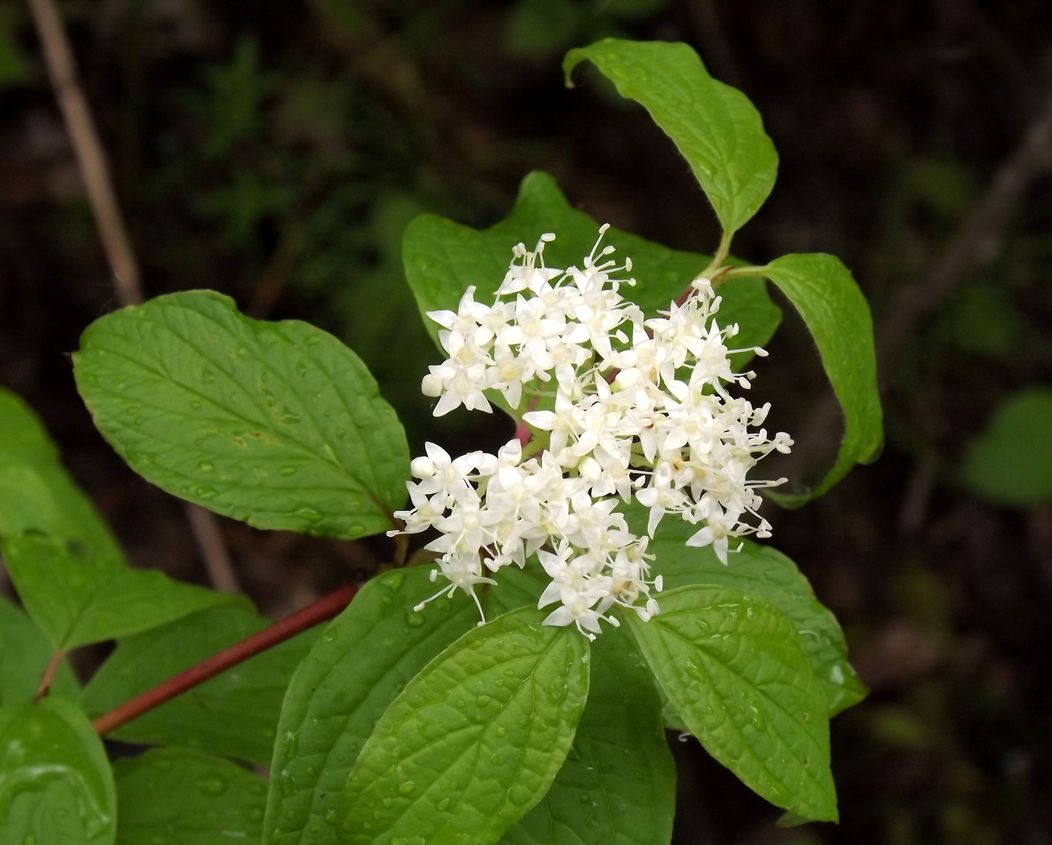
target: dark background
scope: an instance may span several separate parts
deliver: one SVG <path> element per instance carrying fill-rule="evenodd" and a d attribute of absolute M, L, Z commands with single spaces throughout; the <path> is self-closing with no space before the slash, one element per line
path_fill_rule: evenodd
<path fill-rule="evenodd" d="M 570 201 L 599 219 L 680 248 L 711 251 L 717 236 L 706 202 L 671 145 L 646 118 L 586 73 L 575 91 L 563 89 L 559 67 L 563 50 L 609 34 L 690 42 L 717 77 L 741 87 L 757 105 L 781 156 L 780 178 L 770 201 L 736 239 L 735 252 L 761 262 L 788 251 L 833 251 L 852 267 L 888 340 L 881 350 L 888 441 L 883 457 L 801 512 L 774 513 L 775 543 L 798 562 L 845 626 L 855 662 L 873 695 L 833 723 L 834 764 L 843 823 L 780 831 L 773 811 L 688 743 L 673 743 L 681 764 L 677 843 L 1052 843 L 1048 646 L 1052 625 L 1052 507 L 998 507 L 960 482 L 960 458 L 1000 401 L 1022 386 L 1052 382 L 1050 267 L 1052 260 L 1052 199 L 1048 166 L 1014 154 L 1052 90 L 1052 8 L 1046 2 L 710 2 L 523 0 L 517 3 L 322 0 L 248 3 L 189 0 L 71 0 L 62 7 L 150 295 L 203 286 L 225 291 L 256 316 L 305 318 L 337 334 L 364 357 L 406 422 L 415 451 L 426 437 L 456 447 L 507 437 L 491 419 L 431 419 L 417 386 L 435 352 L 422 333 L 399 264 L 400 231 L 413 215 L 428 209 L 476 226 L 493 223 L 508 211 L 519 181 L 531 168 L 554 172 Z M 85 325 L 118 303 L 28 13 L 17 1 L 0 6 L 0 383 L 22 394 L 44 418 L 71 467 L 138 563 L 201 581 L 207 577 L 180 504 L 134 476 L 98 437 L 74 389 L 69 358 Z M 383 542 L 339 543 L 257 531 L 220 520 L 241 586 L 270 614 L 284 613 L 343 580 L 368 576 L 388 552 Z M 817 477 L 832 442 L 818 407 L 827 390 L 803 327 L 788 317 L 756 383 L 800 445 L 795 477 Z M 1007 198 L 996 193 L 998 175 L 1021 182 Z"/>

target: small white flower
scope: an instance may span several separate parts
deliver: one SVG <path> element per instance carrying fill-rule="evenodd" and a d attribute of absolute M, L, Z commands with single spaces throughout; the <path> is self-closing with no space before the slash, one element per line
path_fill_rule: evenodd
<path fill-rule="evenodd" d="M 609 611 L 620 608 L 647 620 L 659 612 L 660 574 L 652 578 L 647 542 L 670 514 L 698 527 L 686 545 L 711 548 L 727 564 L 733 537 L 770 535 L 770 523 L 758 516 L 759 490 L 785 481 L 747 479 L 755 464 L 772 451 L 788 452 L 793 442 L 784 432 L 770 437 L 762 426 L 770 409 L 731 395 L 731 388 L 749 389 L 754 373 L 735 373 L 729 357 L 743 351 L 765 356 L 765 350 L 729 348 L 738 327 L 717 322 L 721 300 L 706 277 L 693 280 L 690 295 L 649 320 L 619 290 L 634 283 L 629 259 L 618 267 L 611 246 L 602 244 L 606 226 L 580 267 L 548 268 L 543 253 L 555 235 L 543 234 L 532 252 L 519 243 L 492 304 L 475 301 L 476 287 L 468 287 L 455 310 L 431 312 L 447 360 L 430 367 L 420 389 L 435 400 L 436 417 L 458 408 L 492 411 L 485 391 L 498 391 L 513 410 L 527 404 L 521 420 L 535 432 L 532 457 L 515 438 L 494 454 L 472 452 L 455 459 L 432 442 L 411 464 L 410 509 L 394 514 L 405 523 L 404 533 L 440 532 L 426 547 L 439 555 L 432 576 L 450 584 L 423 603 L 462 590 L 482 608 L 475 588 L 497 584 L 503 566 L 527 566 L 534 555 L 549 579 L 537 607 L 555 605 L 544 624 L 571 625 L 593 640 L 603 622 L 619 624 Z M 635 536 L 618 507 L 634 499 L 649 510 L 646 534 Z"/>

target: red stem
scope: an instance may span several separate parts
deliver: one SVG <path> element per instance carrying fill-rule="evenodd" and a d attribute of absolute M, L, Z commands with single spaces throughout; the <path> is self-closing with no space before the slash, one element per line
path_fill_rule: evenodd
<path fill-rule="evenodd" d="M 95 719 L 92 726 L 99 735 L 105 735 L 216 675 L 248 659 L 289 639 L 293 636 L 335 616 L 350 603 L 359 588 L 354 585 L 346 585 L 326 595 L 304 608 L 166 680 Z"/>
<path fill-rule="evenodd" d="M 65 654 L 60 648 L 53 652 L 46 665 L 34 697 L 34 701 L 39 701 L 48 695 L 51 684 Z"/>

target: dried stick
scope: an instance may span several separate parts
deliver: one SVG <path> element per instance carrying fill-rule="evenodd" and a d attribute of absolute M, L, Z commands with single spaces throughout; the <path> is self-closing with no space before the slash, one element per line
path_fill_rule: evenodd
<path fill-rule="evenodd" d="M 350 603 L 357 591 L 357 586 L 346 585 L 326 595 L 304 608 L 166 680 L 93 720 L 93 727 L 101 737 L 222 672 L 258 654 L 271 648 L 312 627 L 337 615 Z"/>
<path fill-rule="evenodd" d="M 98 135 L 88 103 L 79 84 L 75 61 L 59 10 L 53 0 L 29 0 L 29 5 L 43 50 L 47 70 L 69 135 L 110 269 L 117 300 L 125 306 L 143 302 L 139 265 L 130 241 L 112 181 L 106 156 Z M 218 590 L 238 592 L 238 581 L 218 525 L 211 513 L 187 502 L 185 509 L 198 547 L 212 583 Z"/>
<path fill-rule="evenodd" d="M 1050 88 L 1041 107 L 1025 132 L 1019 144 L 997 169 L 988 187 L 966 216 L 951 239 L 932 264 L 914 284 L 904 287 L 888 309 L 876 332 L 876 346 L 879 385 L 886 388 L 896 360 L 903 346 L 924 320 L 940 306 L 970 270 L 988 263 L 997 255 L 1004 232 L 1028 188 L 1040 177 L 1052 169 L 1052 90 Z M 818 459 L 823 444 L 830 441 L 840 416 L 837 403 L 830 398 L 819 403 L 801 430 L 811 433 L 796 451 L 797 464 L 806 466 Z"/>
<path fill-rule="evenodd" d="M 922 320 L 936 310 L 970 269 L 987 263 L 998 254 L 1001 238 L 1024 194 L 1036 179 L 1052 168 L 1052 90 L 1050 90 L 1040 109 L 1017 147 L 999 167 L 985 193 L 965 218 L 953 237 L 924 276 L 923 282 L 905 288 L 891 308 L 878 333 L 878 360 L 886 372 L 904 343 Z"/>
<path fill-rule="evenodd" d="M 29 0 L 29 5 L 43 49 L 47 70 L 70 137 L 78 165 L 112 273 L 117 297 L 123 305 L 142 302 L 139 267 L 128 237 L 119 205 L 113 188 L 106 157 L 98 136 L 89 106 L 79 84 L 75 62 L 60 14 L 53 0 Z"/>

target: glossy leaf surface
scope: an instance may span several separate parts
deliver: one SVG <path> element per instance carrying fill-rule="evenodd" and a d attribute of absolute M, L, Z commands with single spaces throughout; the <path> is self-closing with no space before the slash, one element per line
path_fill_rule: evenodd
<path fill-rule="evenodd" d="M 609 628 L 593 644 L 589 698 L 568 756 L 546 796 L 500 841 L 505 845 L 616 845 L 667 845 L 671 840 L 675 801 L 675 766 L 665 738 L 661 713 L 662 705 L 649 672 L 628 631 Z"/>
<path fill-rule="evenodd" d="M 117 813 L 115 788 L 111 769 L 102 744 L 84 714 L 68 700 L 52 696 L 39 703 L 0 713 L 0 841 L 19 844 L 72 843 L 79 845 L 111 845 L 115 840 Z"/>
<path fill-rule="evenodd" d="M 821 362 L 843 413 L 845 430 L 833 467 L 811 491 L 802 494 L 770 493 L 770 498 L 787 505 L 799 505 L 826 492 L 842 479 L 856 463 L 866 463 L 876 458 L 883 444 L 882 412 L 877 378 L 873 326 L 869 306 L 848 269 L 834 256 L 815 253 L 787 255 L 769 263 L 764 270 L 767 276 L 786 296 L 803 319 L 817 346 Z"/>
<path fill-rule="evenodd" d="M 568 81 L 578 64 L 590 61 L 625 97 L 640 103 L 681 152 L 712 205 L 724 231 L 732 234 L 752 217 L 770 194 L 776 177 L 778 161 L 774 146 L 764 129 L 759 113 L 743 93 L 711 77 L 693 48 L 681 43 L 632 41 L 610 38 L 568 52 L 562 65 Z"/>
<path fill-rule="evenodd" d="M 171 493 L 256 527 L 346 538 L 375 534 L 391 527 L 389 513 L 404 502 L 409 453 L 402 427 L 361 360 L 333 336 L 304 322 L 261 322 L 242 315 L 229 298 L 207 290 L 160 296 L 140 306 L 126 308 L 99 319 L 86 330 L 74 359 L 78 387 L 102 434 L 137 473 Z"/>
<path fill-rule="evenodd" d="M 542 613 L 531 607 L 511 612 L 465 634 L 417 675 L 384 713 L 351 772 L 342 800 L 343 843 L 392 843 L 402 841 L 480 845 L 494 842 L 544 796 L 565 759 L 587 697 L 589 642 L 574 629 L 541 626 Z"/>
<path fill-rule="evenodd" d="M 266 823 L 268 845 L 338 845 L 340 838 L 336 823 L 338 798 L 359 753 L 383 712 L 424 665 L 478 621 L 476 606 L 463 595 L 430 603 L 420 614 L 411 609 L 435 590 L 428 576 L 431 567 L 387 571 L 364 586 L 344 612 L 330 623 L 294 674 L 283 702 L 272 764 Z"/>
<path fill-rule="evenodd" d="M 117 845 L 229 845 L 236 842 L 256 843 L 260 841 L 265 798 L 265 783 L 254 773 L 232 762 L 188 749 L 167 748 L 150 750 L 136 758 L 118 760 L 114 765 L 118 798 L 119 815 Z"/>
<path fill-rule="evenodd" d="M 228 596 L 200 587 L 175 581 L 159 571 L 130 568 L 119 559 L 90 552 L 69 542 L 58 541 L 42 534 L 29 533 L 4 539 L 2 543 L 3 554 L 9 572 L 29 615 L 57 648 L 68 650 L 78 646 L 134 634 L 166 623 L 202 609 L 230 601 Z"/>
<path fill-rule="evenodd" d="M 685 587 L 665 593 L 661 600 L 662 612 L 645 624 L 632 615 L 628 620 L 658 683 L 687 728 L 714 757 L 754 791 L 777 806 L 813 820 L 836 820 L 836 798 L 831 775 L 827 702 L 812 673 L 810 661 L 791 622 L 768 602 L 727 588 Z"/>

